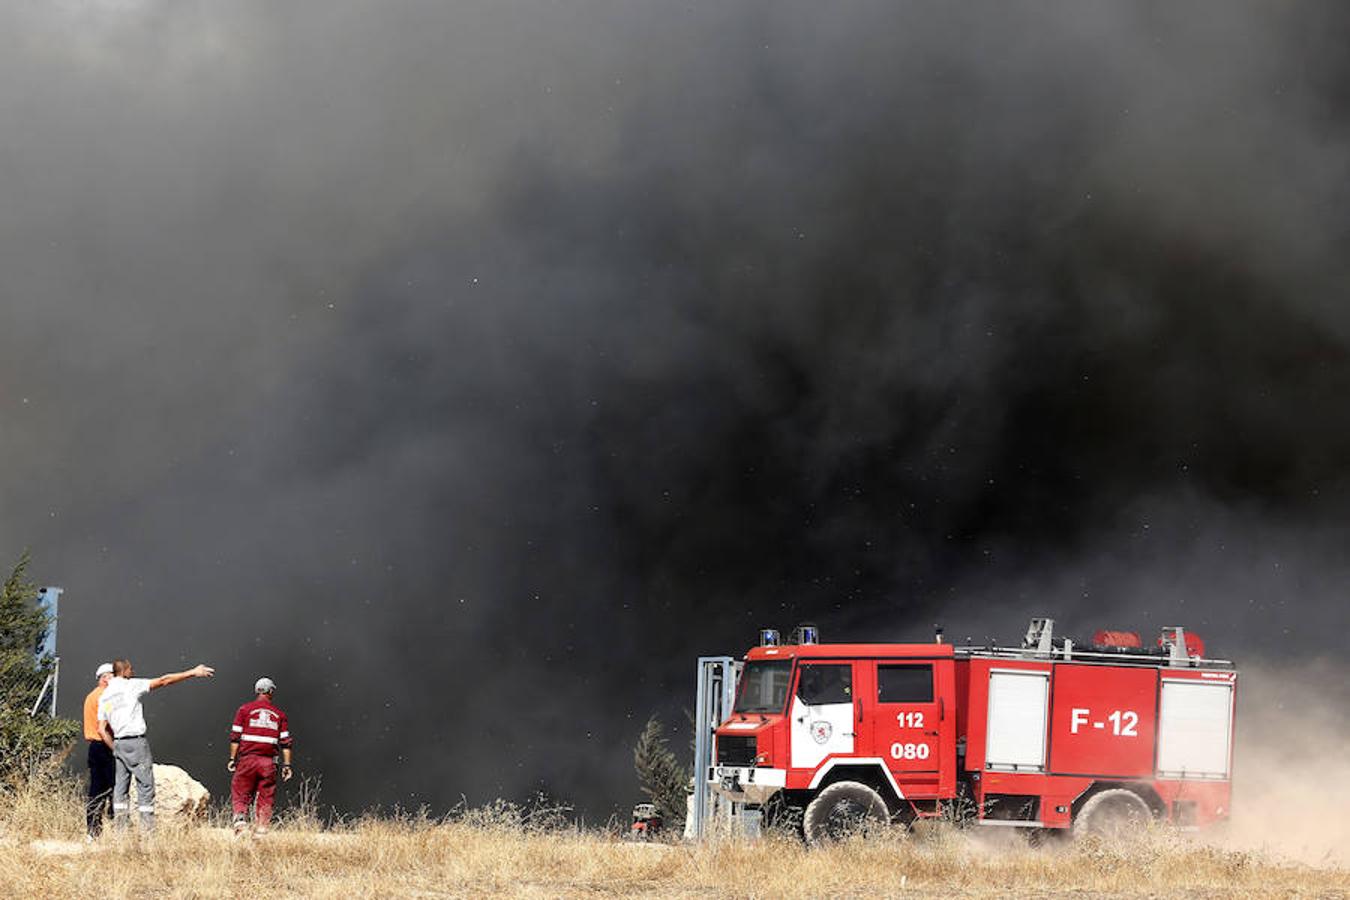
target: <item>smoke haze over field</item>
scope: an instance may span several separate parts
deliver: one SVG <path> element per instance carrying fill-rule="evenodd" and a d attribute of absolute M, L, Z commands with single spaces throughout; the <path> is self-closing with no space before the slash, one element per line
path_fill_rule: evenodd
<path fill-rule="evenodd" d="M 158 693 L 148 704 L 157 755 L 203 773 L 219 793 L 228 719 L 259 673 L 276 678 L 305 770 L 323 773 L 323 798 L 344 809 L 522 796 L 541 787 L 599 817 L 634 800 L 629 747 L 652 709 L 678 722 L 699 653 L 741 653 L 760 625 L 816 620 L 829 638 L 926 638 L 940 619 L 957 638 L 1015 640 L 1030 614 L 1055 615 L 1073 631 L 1183 624 L 1202 633 L 1215 653 L 1250 659 L 1343 654 L 1350 498 L 1350 303 L 1350 16 L 1336 6 L 1065 3 L 1055 6 L 756 3 L 65 2 L 5 4 L 0 22 L 0 555 L 33 547 L 37 578 L 62 585 L 63 708 L 74 712 L 85 671 L 111 655 L 130 654 L 143 674 L 210 662 L 219 678 Z"/>
<path fill-rule="evenodd" d="M 1231 848 L 1267 850 L 1312 865 L 1350 865 L 1350 823 L 1343 814 L 1350 799 L 1350 764 L 1340 750 L 1350 739 L 1350 686 L 1346 682 L 1344 664 L 1334 665 L 1321 661 L 1294 661 L 1275 666 L 1254 666 L 1244 672 L 1234 762 L 1233 817 L 1212 839 Z"/>

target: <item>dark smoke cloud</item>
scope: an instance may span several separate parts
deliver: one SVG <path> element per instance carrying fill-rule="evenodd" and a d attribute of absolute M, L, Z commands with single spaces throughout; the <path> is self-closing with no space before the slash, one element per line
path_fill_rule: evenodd
<path fill-rule="evenodd" d="M 34 547 L 40 577 L 67 587 L 61 636 L 70 711 L 84 670 L 123 652 L 151 671 L 207 660 L 221 670 L 215 683 L 175 688 L 151 700 L 156 750 L 223 788 L 224 725 L 258 673 L 275 676 L 300 738 L 300 757 L 339 808 L 519 797 L 541 787 L 599 817 L 633 797 L 628 747 L 650 710 L 678 721 L 698 653 L 741 652 L 759 625 L 816 619 L 829 637 L 926 639 L 935 619 L 960 637 L 1014 639 L 1028 614 L 1056 614 L 1073 629 L 1193 624 L 1220 654 L 1326 653 L 1341 644 L 1350 421 L 1342 415 L 1348 384 L 1346 16 L 1332 7 L 1071 4 L 1055 7 L 762 4 L 113 3 L 10 4 L 0 17 L 0 548 Z"/>

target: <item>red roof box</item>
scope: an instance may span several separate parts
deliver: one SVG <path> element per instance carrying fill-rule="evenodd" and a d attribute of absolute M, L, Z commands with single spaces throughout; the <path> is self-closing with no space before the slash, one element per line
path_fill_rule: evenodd
<path fill-rule="evenodd" d="M 1202 638 L 1195 634 L 1187 631 L 1184 637 L 1185 649 L 1188 656 L 1204 658 L 1205 652 L 1205 644 Z M 1163 638 L 1159 637 L 1158 646 L 1160 647 L 1164 646 Z"/>
<path fill-rule="evenodd" d="M 1092 637 L 1092 645 L 1099 648 L 1120 649 L 1142 649 L 1142 641 L 1137 633 L 1128 631 L 1104 630 L 1097 630 Z"/>

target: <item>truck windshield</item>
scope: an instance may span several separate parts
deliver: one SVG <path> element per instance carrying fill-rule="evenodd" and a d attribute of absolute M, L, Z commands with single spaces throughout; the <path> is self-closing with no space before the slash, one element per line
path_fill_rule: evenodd
<path fill-rule="evenodd" d="M 742 676 L 739 694 L 733 711 L 737 713 L 781 713 L 785 705 L 791 674 L 792 660 L 780 660 L 764 661 L 748 662 Z"/>

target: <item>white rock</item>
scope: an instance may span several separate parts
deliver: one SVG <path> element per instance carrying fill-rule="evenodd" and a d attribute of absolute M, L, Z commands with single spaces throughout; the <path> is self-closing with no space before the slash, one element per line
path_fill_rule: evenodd
<path fill-rule="evenodd" d="M 210 795 L 206 788 L 180 767 L 162 764 L 154 764 L 153 768 L 155 783 L 155 807 L 157 817 L 180 817 L 200 819 L 205 817 L 210 803 Z"/>

